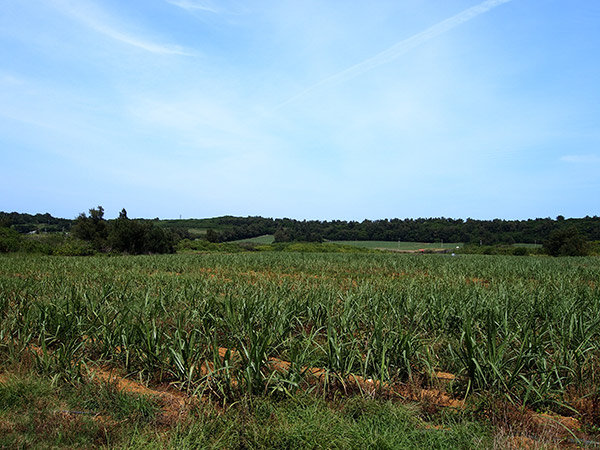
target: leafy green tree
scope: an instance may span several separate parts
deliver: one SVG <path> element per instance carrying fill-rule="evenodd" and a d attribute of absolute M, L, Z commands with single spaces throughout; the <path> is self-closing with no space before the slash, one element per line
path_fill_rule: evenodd
<path fill-rule="evenodd" d="M 111 222 L 108 237 L 108 241 L 112 250 L 119 252 L 124 252 L 132 254 L 142 253 L 143 239 L 143 234 L 142 230 L 138 230 L 135 222 L 130 220 L 127 216 L 127 212 L 124 207 L 120 213 L 118 218 Z"/>
<path fill-rule="evenodd" d="M 89 210 L 89 217 L 84 213 L 82 213 L 76 218 L 75 223 L 71 231 L 74 236 L 78 238 L 91 243 L 96 250 L 101 250 L 107 246 L 108 228 L 107 222 L 104 218 L 104 210 L 102 206 L 98 206 Z"/>
<path fill-rule="evenodd" d="M 547 253 L 553 256 L 586 256 L 589 254 L 590 250 L 588 242 L 581 236 L 575 227 L 571 227 L 563 229 L 558 229 L 551 232 L 548 238 L 543 245 L 544 248 Z"/>
<path fill-rule="evenodd" d="M 274 242 L 276 243 L 285 242 L 289 242 L 291 241 L 291 237 L 289 233 L 289 230 L 282 228 L 280 228 L 275 231 L 274 236 Z"/>
<path fill-rule="evenodd" d="M 206 239 L 208 242 L 215 243 L 219 242 L 220 240 L 219 234 L 213 229 L 211 228 L 212 229 L 208 229 L 206 233 Z"/>
<path fill-rule="evenodd" d="M 145 239 L 147 252 L 154 253 L 174 253 L 175 249 L 174 248 L 176 237 L 173 233 L 156 226 L 150 222 L 148 222 L 149 227 L 147 228 Z"/>
<path fill-rule="evenodd" d="M 517 247 L 512 250 L 512 254 L 516 256 L 523 256 L 528 255 L 528 249 L 524 247 Z"/>
<path fill-rule="evenodd" d="M 174 250 L 174 237 L 171 233 L 160 228 L 154 225 L 152 221 L 136 219 L 132 220 L 127 217 L 127 211 L 123 208 L 118 218 L 110 223 L 108 241 L 113 251 L 123 252 L 131 254 L 158 253 L 172 253 Z"/>
<path fill-rule="evenodd" d="M 0 253 L 5 253 L 18 251 L 20 248 L 22 243 L 22 239 L 18 232 L 8 227 L 0 226 Z"/>

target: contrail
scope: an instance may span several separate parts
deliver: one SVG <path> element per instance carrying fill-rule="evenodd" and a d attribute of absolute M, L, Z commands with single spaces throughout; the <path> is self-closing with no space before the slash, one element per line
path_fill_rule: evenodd
<path fill-rule="evenodd" d="M 376 55 L 322 80 L 306 88 L 278 105 L 277 109 L 281 107 L 294 102 L 307 94 L 325 86 L 334 85 L 349 80 L 375 68 L 388 63 L 428 41 L 461 25 L 494 8 L 512 0 L 487 0 L 479 4 L 467 9 L 456 15 L 442 21 L 430 27 L 425 30 L 397 43 Z"/>

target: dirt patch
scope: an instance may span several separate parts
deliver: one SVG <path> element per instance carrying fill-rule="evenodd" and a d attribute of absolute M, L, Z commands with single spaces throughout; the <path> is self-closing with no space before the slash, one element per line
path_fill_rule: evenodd
<path fill-rule="evenodd" d="M 539 442 L 531 438 L 523 436 L 511 436 L 506 439 L 502 444 L 506 449 L 515 450 L 532 450 L 536 449 L 547 448 L 547 446 L 543 445 Z"/>
<path fill-rule="evenodd" d="M 534 413 L 531 417 L 531 427 L 537 435 L 545 437 L 554 440 L 560 440 L 568 442 L 573 442 L 579 439 L 584 439 L 585 437 L 581 431 L 581 426 L 579 422 L 576 418 L 544 413 Z"/>
<path fill-rule="evenodd" d="M 4 416 L 3 418 L 0 418 L 0 434 L 1 436 L 5 436 L 15 431 L 15 423 L 14 423 Z"/>
<path fill-rule="evenodd" d="M 497 436 L 498 444 L 494 448 L 529 448 L 533 449 L 560 448 L 580 448 L 590 446 L 594 448 L 600 448 L 600 443 L 596 442 L 582 430 L 581 423 L 575 418 L 551 413 L 538 413 L 531 410 L 514 405 L 506 404 L 498 404 L 498 408 L 490 417 L 491 421 L 500 430 Z"/>
<path fill-rule="evenodd" d="M 461 409 L 465 407 L 464 401 L 453 397 L 445 392 L 444 386 L 459 378 L 451 373 L 441 371 L 433 372 L 431 379 L 439 382 L 435 387 L 423 388 L 412 383 L 384 382 L 352 374 L 343 377 L 319 367 L 302 367 L 304 381 L 313 386 L 322 386 L 326 384 L 347 393 L 359 391 L 368 395 L 402 399 L 406 401 L 421 403 L 426 408 L 450 408 Z M 540 442 L 561 443 L 562 446 L 574 444 L 577 440 L 586 438 L 579 421 L 572 417 L 536 413 L 530 410 L 514 407 L 501 414 L 506 419 L 495 423 L 501 427 L 511 424 L 511 434 L 505 437 L 514 441 L 507 442 L 508 448 L 540 448 Z M 124 376 L 116 370 L 106 367 L 90 368 L 88 375 L 94 380 L 113 384 L 119 390 L 137 395 L 151 396 L 157 399 L 161 408 L 161 413 L 157 421 L 159 425 L 173 425 L 187 416 L 192 406 L 198 399 L 175 389 L 169 385 L 150 387 Z M 292 368 L 292 364 L 288 361 L 272 357 L 267 360 L 265 370 L 286 373 Z M 238 351 L 222 347 L 218 349 L 218 356 L 223 364 L 226 358 L 232 362 L 239 361 L 240 355 Z M 214 371 L 214 363 L 206 362 L 199 368 L 201 373 L 209 378 Z M 29 345 L 33 353 L 42 354 L 43 350 L 39 346 Z M 0 383 L 6 382 L 10 374 L 3 371 L 0 375 Z M 490 414 L 490 418 L 499 417 L 497 412 Z M 107 419 L 100 416 L 96 419 L 101 421 Z M 237 384 L 237 380 L 232 380 L 233 387 Z"/>
<path fill-rule="evenodd" d="M 194 403 L 195 399 L 181 392 L 165 386 L 153 388 L 148 387 L 138 382 L 126 378 L 120 375 L 115 371 L 108 368 L 95 368 L 90 370 L 90 374 L 92 378 L 108 383 L 112 383 L 121 391 L 138 395 L 143 395 L 155 397 L 159 400 L 161 408 L 161 413 L 158 422 L 165 425 L 173 424 L 186 417 L 190 410 L 190 406 Z"/>
<path fill-rule="evenodd" d="M 490 286 L 490 281 L 485 279 L 474 277 L 470 278 L 466 278 L 465 283 L 470 284 L 480 285 L 484 287 L 489 288 Z"/>
<path fill-rule="evenodd" d="M 433 389 L 425 389 L 417 388 L 407 384 L 399 383 L 389 383 L 371 379 L 356 375 L 350 374 L 345 378 L 341 384 L 345 387 L 357 389 L 364 393 L 371 395 L 378 393 L 385 395 L 398 396 L 410 401 L 425 402 L 442 407 L 460 408 L 464 407 L 464 401 L 452 398 L 451 396 L 439 390 Z M 307 380 L 310 384 L 323 383 L 328 374 L 325 369 L 314 367 L 303 368 L 304 373 L 308 375 Z M 289 370 L 291 363 L 286 361 L 275 358 L 270 358 L 269 363 L 274 370 L 284 372 Z M 438 374 L 440 379 L 454 380 L 455 376 L 449 373 L 439 372 Z"/>
<path fill-rule="evenodd" d="M 429 423 L 424 421 L 421 425 L 422 428 L 426 430 L 436 430 L 447 431 L 451 431 L 451 428 L 436 424 Z"/>
<path fill-rule="evenodd" d="M 435 376 L 438 380 L 441 380 L 452 381 L 456 379 L 456 376 L 453 374 L 445 372 L 437 372 L 436 371 Z"/>

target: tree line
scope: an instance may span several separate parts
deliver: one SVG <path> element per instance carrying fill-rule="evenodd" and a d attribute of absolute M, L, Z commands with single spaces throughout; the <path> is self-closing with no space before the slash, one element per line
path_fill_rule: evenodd
<path fill-rule="evenodd" d="M 276 219 L 257 217 L 236 217 L 226 216 L 212 219 L 208 223 L 201 220 L 195 226 L 209 227 L 211 242 L 224 242 L 254 237 L 267 234 L 274 234 L 276 242 L 304 241 L 315 242 L 326 240 L 335 241 L 394 241 L 417 242 L 458 242 L 487 245 L 523 243 L 539 244 L 548 239 L 552 232 L 560 230 L 576 229 L 583 239 L 590 241 L 600 240 L 600 216 L 567 219 L 559 215 L 556 219 L 544 218 L 521 220 L 505 220 L 499 219 L 489 220 L 438 218 L 365 220 L 361 222 L 336 220 L 330 221 L 302 221 L 291 219 Z"/>
<path fill-rule="evenodd" d="M 522 220 L 488 220 L 440 218 L 390 219 L 354 221 L 335 220 L 331 221 L 307 220 L 302 221 L 287 218 L 241 217 L 228 216 L 206 219 L 162 220 L 129 219 L 125 210 L 114 220 L 103 219 L 104 211 L 101 206 L 89 210 L 89 215 L 81 214 L 74 220 L 53 218 L 49 213 L 35 215 L 0 212 L 0 223 L 22 233 L 51 227 L 55 231 L 71 231 L 73 235 L 92 244 L 96 250 L 109 249 L 131 253 L 168 252 L 180 238 L 192 239 L 199 236 L 190 233 L 190 229 L 206 230 L 202 237 L 211 242 L 226 242 L 270 234 L 274 235 L 276 242 L 307 242 L 368 240 L 377 241 L 448 242 L 462 242 L 467 244 L 488 245 L 523 243 L 543 243 L 554 232 L 574 229 L 584 241 L 600 241 L 600 217 L 566 218 L 559 216 L 555 219 L 545 218 Z"/>
<path fill-rule="evenodd" d="M 149 254 L 158 253 L 174 253 L 175 245 L 180 238 L 176 231 L 158 227 L 154 220 L 136 219 L 128 219 L 126 209 L 122 210 L 117 219 L 111 220 L 104 219 L 104 209 L 99 206 L 89 210 L 89 214 L 81 213 L 75 220 L 57 219 L 49 215 L 35 215 L 12 213 L 0 213 L 0 253 L 17 252 L 80 256 L 102 253 Z M 47 231 L 51 224 L 55 228 L 51 231 Z M 44 224 L 42 228 L 37 225 Z"/>
<path fill-rule="evenodd" d="M 128 219 L 127 212 L 123 207 L 118 218 L 110 221 L 104 220 L 104 209 L 99 206 L 89 210 L 89 215 L 82 213 L 76 218 L 70 233 L 75 237 L 91 244 L 96 251 L 105 252 L 118 252 L 130 254 L 163 253 L 174 253 L 175 235 L 169 231 L 156 226 L 153 221 L 141 219 Z"/>
<path fill-rule="evenodd" d="M 0 226 L 9 227 L 20 233 L 29 233 L 38 231 L 45 232 L 64 232 L 69 231 L 73 223 L 71 219 L 58 218 L 54 217 L 48 213 L 40 214 L 32 214 L 13 212 L 4 212 L 0 211 Z"/>

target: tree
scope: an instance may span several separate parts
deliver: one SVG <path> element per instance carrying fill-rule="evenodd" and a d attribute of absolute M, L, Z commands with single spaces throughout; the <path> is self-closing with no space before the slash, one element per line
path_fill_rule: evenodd
<path fill-rule="evenodd" d="M 553 256 L 587 256 L 590 251 L 588 242 L 583 239 L 575 227 L 555 230 L 551 232 L 548 238 L 543 245 L 544 248 L 547 253 Z"/>
<path fill-rule="evenodd" d="M 280 228 L 275 231 L 274 236 L 274 242 L 277 243 L 283 242 L 287 242 L 291 241 L 291 238 L 287 229 L 281 228 Z"/>
<path fill-rule="evenodd" d="M 21 237 L 18 232 L 8 227 L 0 226 L 0 253 L 4 253 L 17 251 L 21 248 L 22 241 Z"/>
<path fill-rule="evenodd" d="M 117 251 L 132 254 L 155 253 L 170 253 L 174 252 L 174 237 L 171 233 L 156 226 L 152 221 L 137 219 L 132 220 L 127 217 L 127 211 L 123 208 L 118 218 L 110 223 L 108 240 L 111 246 L 113 251 Z"/>
<path fill-rule="evenodd" d="M 75 220 L 75 224 L 72 229 L 72 234 L 78 238 L 91 243 L 96 250 L 101 250 L 107 245 L 108 229 L 107 222 L 104 218 L 104 209 L 100 205 L 95 209 L 93 208 L 89 210 L 89 218 L 85 213 L 81 213 Z"/>
<path fill-rule="evenodd" d="M 112 250 L 122 252 L 133 254 L 142 253 L 143 238 L 143 234 L 138 228 L 136 223 L 127 217 L 127 212 L 124 207 L 120 213 L 118 218 L 111 223 L 108 239 Z"/>
<path fill-rule="evenodd" d="M 220 237 L 218 233 L 214 231 L 211 227 L 211 229 L 208 229 L 206 233 L 206 239 L 207 241 L 212 243 L 216 243 L 220 241 Z"/>

